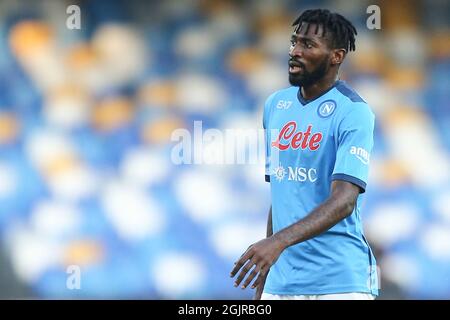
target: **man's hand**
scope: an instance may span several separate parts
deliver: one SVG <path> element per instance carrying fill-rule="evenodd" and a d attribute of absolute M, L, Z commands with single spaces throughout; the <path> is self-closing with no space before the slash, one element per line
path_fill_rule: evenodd
<path fill-rule="evenodd" d="M 263 293 L 265 282 L 266 282 L 267 274 L 266 274 L 259 283 L 256 287 L 256 291 L 254 296 L 253 299 L 256 300 L 261 300 L 262 293 Z"/>
<path fill-rule="evenodd" d="M 270 268 L 277 260 L 282 252 L 285 248 L 285 245 L 275 235 L 270 237 L 262 240 L 250 246 L 235 264 L 235 266 L 231 272 L 231 277 L 234 277 L 238 271 L 242 268 L 235 282 L 234 286 L 239 286 L 242 281 L 250 270 L 254 268 L 243 283 L 242 289 L 246 288 L 257 275 L 256 281 L 253 283 L 252 288 L 259 287 L 259 286 L 263 287 L 265 280 Z"/>

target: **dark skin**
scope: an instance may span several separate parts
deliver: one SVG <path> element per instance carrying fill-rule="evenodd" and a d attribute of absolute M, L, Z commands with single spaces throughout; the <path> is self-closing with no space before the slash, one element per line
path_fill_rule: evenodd
<path fill-rule="evenodd" d="M 236 277 L 235 286 L 240 286 L 243 290 L 254 281 L 251 288 L 256 288 L 255 299 L 259 300 L 262 294 L 267 275 L 271 267 L 286 248 L 317 236 L 331 228 L 339 222 L 349 216 L 353 212 L 360 190 L 358 186 L 345 181 L 336 180 L 331 183 L 331 195 L 304 218 L 285 228 L 273 234 L 272 225 L 272 207 L 269 212 L 267 231 L 267 238 L 253 244 L 247 249 L 235 264 L 230 277 Z M 337 75 L 339 67 L 345 57 L 346 50 L 331 48 L 331 42 L 329 36 L 323 36 L 323 29 L 321 25 L 318 26 L 311 24 L 307 33 L 304 24 L 293 34 L 289 54 L 291 59 L 289 64 L 300 68 L 290 70 L 290 79 L 301 83 L 302 96 L 308 100 L 316 98 L 331 87 L 337 79 Z"/>
<path fill-rule="evenodd" d="M 351 183 L 344 181 L 337 180 L 332 182 L 332 189 L 331 194 L 328 199 L 312 211 L 304 218 L 293 224 L 262 240 L 251 245 L 235 264 L 230 277 L 233 277 L 240 271 L 235 281 L 235 286 L 239 286 L 242 281 L 242 289 L 244 289 L 256 278 L 251 288 L 258 288 L 254 299 L 260 299 L 266 278 L 270 268 L 277 260 L 282 252 L 287 248 L 298 243 L 308 240 L 328 230 L 342 220 L 351 215 L 360 191 L 359 187 Z M 247 274 L 247 278 L 243 281 Z"/>
<path fill-rule="evenodd" d="M 267 274 L 265 274 L 260 282 L 258 286 L 256 286 L 256 290 L 254 298 L 256 300 L 260 300 L 261 296 L 263 292 L 265 282 Z M 268 216 L 267 225 L 266 237 L 268 238 L 272 236 L 273 235 L 272 218 L 272 207 L 271 205 Z"/>
<path fill-rule="evenodd" d="M 329 33 L 323 34 L 324 31 L 322 25 L 310 24 L 306 34 L 306 24 L 302 24 L 297 33 L 294 33 L 291 38 L 291 46 L 289 51 L 290 61 L 294 64 L 299 64 L 304 66 L 304 70 L 297 74 L 297 77 L 305 76 L 312 73 L 323 64 L 325 64 L 326 69 L 324 74 L 318 79 L 312 83 L 308 83 L 301 86 L 302 96 L 307 100 L 313 99 L 319 96 L 333 85 L 337 79 L 338 70 L 346 55 L 346 50 L 342 48 L 338 49 L 331 47 L 331 39 L 332 35 Z M 315 32 L 317 27 L 317 33 Z"/>

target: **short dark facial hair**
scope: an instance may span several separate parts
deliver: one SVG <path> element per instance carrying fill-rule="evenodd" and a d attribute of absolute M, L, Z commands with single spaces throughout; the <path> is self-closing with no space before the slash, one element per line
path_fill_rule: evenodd
<path fill-rule="evenodd" d="M 319 80 L 325 76 L 329 69 L 329 57 L 325 55 L 322 62 L 318 65 L 316 69 L 311 72 L 306 71 L 306 68 L 303 68 L 303 74 L 293 74 L 289 73 L 289 81 L 292 86 L 307 87 L 315 83 Z"/>

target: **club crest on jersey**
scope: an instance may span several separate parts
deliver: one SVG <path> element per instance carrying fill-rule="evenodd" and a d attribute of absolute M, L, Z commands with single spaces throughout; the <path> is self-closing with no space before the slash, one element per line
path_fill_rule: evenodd
<path fill-rule="evenodd" d="M 303 150 L 308 149 L 311 151 L 315 151 L 320 147 L 320 143 L 324 135 L 321 132 L 313 133 L 311 124 L 310 123 L 305 131 L 296 131 L 297 127 L 297 123 L 294 121 L 290 121 L 284 125 L 279 134 L 277 139 L 271 143 L 271 146 L 277 148 L 282 151 L 286 150 L 291 148 L 295 150 L 300 148 Z"/>
<path fill-rule="evenodd" d="M 327 100 L 322 103 L 319 106 L 317 110 L 320 117 L 325 118 L 331 116 L 336 108 L 336 104 L 335 101 L 331 100 Z"/>

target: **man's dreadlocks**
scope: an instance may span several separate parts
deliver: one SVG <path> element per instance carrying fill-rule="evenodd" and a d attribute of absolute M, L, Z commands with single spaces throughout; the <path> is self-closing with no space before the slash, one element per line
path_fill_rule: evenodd
<path fill-rule="evenodd" d="M 296 19 L 292 25 L 296 26 L 295 31 L 297 33 L 302 26 L 302 23 L 306 23 L 306 30 L 303 32 L 307 33 L 310 25 L 312 23 L 316 24 L 316 34 L 318 31 L 318 26 L 322 25 L 324 30 L 323 35 L 329 32 L 332 34 L 331 39 L 333 48 L 343 48 L 349 51 L 355 51 L 355 35 L 357 35 L 356 28 L 345 18 L 341 15 L 336 13 L 332 13 L 328 10 L 324 9 L 315 9 L 313 10 L 306 10 Z"/>

